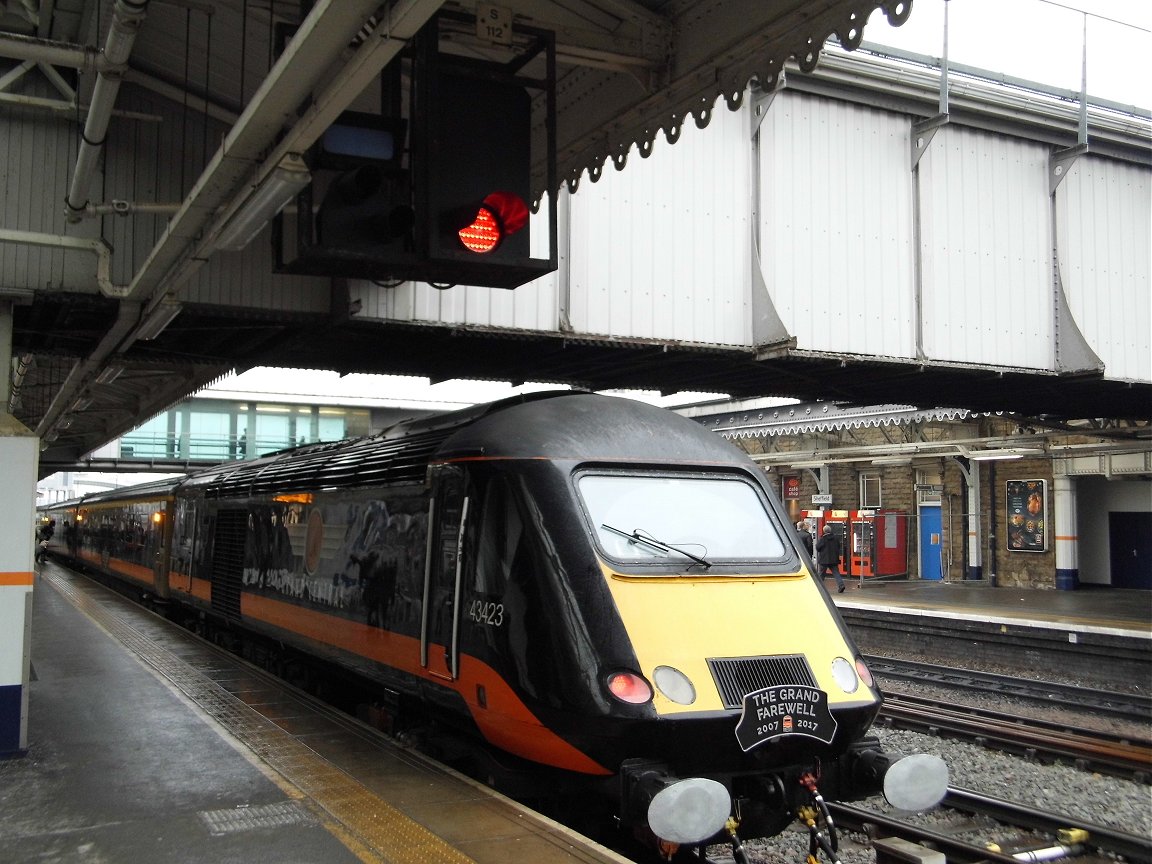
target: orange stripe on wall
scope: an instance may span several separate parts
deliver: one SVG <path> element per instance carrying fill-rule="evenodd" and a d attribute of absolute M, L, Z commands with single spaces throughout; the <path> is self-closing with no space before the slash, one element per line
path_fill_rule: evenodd
<path fill-rule="evenodd" d="M 19 586 L 32 585 L 34 580 L 34 573 L 30 571 L 25 572 L 21 571 L 13 572 L 0 572 L 0 586 Z"/>

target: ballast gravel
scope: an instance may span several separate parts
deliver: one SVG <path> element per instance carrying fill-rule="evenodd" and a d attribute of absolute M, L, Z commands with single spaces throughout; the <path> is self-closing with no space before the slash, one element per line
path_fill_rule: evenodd
<path fill-rule="evenodd" d="M 872 729 L 886 752 L 896 756 L 924 753 L 940 756 L 949 766 L 951 786 L 1041 809 L 1067 814 L 1071 828 L 1082 822 L 1101 825 L 1152 838 L 1152 788 L 1148 784 L 1105 776 L 1067 765 L 1043 763 L 958 740 L 876 726 Z M 809 836 L 798 824 L 776 837 L 745 842 L 745 850 L 750 864 L 804 864 L 809 848 Z M 914 818 L 926 825 L 942 824 L 953 834 L 961 824 L 967 837 L 981 843 L 1005 842 L 1005 830 L 985 820 L 961 816 L 943 809 L 918 815 Z M 866 836 L 853 834 L 842 835 L 838 858 L 844 864 L 875 864 L 876 856 Z M 1029 716 L 1028 708 L 1012 700 L 990 697 L 980 700 L 999 710 Z M 895 813 L 881 796 L 857 803 L 884 813 Z M 709 857 L 716 862 L 733 861 L 729 848 L 717 845 L 709 850 Z M 918 692 L 922 689 L 901 680 L 897 688 L 905 692 Z M 1149 728 L 1133 730 L 1140 737 L 1149 738 Z M 1093 725 L 1088 715 L 1082 715 L 1080 725 Z M 931 686 L 922 687 L 925 696 L 935 692 Z M 820 855 L 821 864 L 830 864 L 826 856 Z"/>

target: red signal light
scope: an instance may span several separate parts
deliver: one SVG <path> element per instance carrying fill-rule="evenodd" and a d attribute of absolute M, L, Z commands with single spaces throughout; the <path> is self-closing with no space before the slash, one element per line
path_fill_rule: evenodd
<path fill-rule="evenodd" d="M 504 238 L 517 232 L 527 224 L 529 211 L 523 199 L 511 192 L 494 192 L 485 197 L 472 223 L 457 232 L 462 244 L 470 251 L 482 254 L 491 252 L 498 247 Z"/>

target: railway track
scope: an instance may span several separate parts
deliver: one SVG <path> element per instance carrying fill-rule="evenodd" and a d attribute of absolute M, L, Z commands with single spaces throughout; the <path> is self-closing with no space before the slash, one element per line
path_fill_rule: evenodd
<path fill-rule="evenodd" d="M 874 675 L 890 680 L 906 680 L 924 684 L 933 684 L 1006 697 L 1029 700 L 1045 705 L 1090 710 L 1095 714 L 1131 722 L 1146 724 L 1152 722 L 1152 697 L 1137 693 L 1126 693 L 1025 678 L 1021 677 L 878 656 L 870 656 L 865 659 Z"/>
<path fill-rule="evenodd" d="M 985 816 L 1008 829 L 1025 829 L 1047 837 L 1053 846 L 1062 845 L 1072 847 L 1069 855 L 1081 851 L 1093 851 L 1105 856 L 1119 856 L 1134 864 L 1152 864 L 1152 842 L 1147 837 L 1084 821 L 1070 815 L 1044 811 L 959 788 L 952 788 L 941 806 L 964 814 Z M 926 824 L 921 820 L 883 813 L 863 806 L 829 802 L 829 808 L 839 828 L 863 832 L 873 837 L 896 837 L 943 852 L 950 864 L 965 862 L 995 862 L 999 864 L 1018 864 L 1022 861 L 1042 860 L 1032 851 L 1004 852 L 989 846 L 998 840 L 989 833 L 998 829 L 983 828 L 957 832 L 934 821 Z M 1033 848 L 1044 843 L 1027 844 Z"/>
<path fill-rule="evenodd" d="M 1152 742 L 1133 739 L 1111 733 L 1070 727 L 1065 724 L 1011 715 L 986 709 L 943 703 L 938 700 L 905 694 L 888 694 L 882 709 L 881 721 L 891 725 L 923 732 L 967 738 L 988 746 L 1043 761 L 1068 762 L 1084 769 L 1143 782 L 1152 782 Z"/>

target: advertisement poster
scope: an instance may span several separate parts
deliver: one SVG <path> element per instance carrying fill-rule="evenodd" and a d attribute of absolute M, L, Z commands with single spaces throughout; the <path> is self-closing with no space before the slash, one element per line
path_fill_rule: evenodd
<path fill-rule="evenodd" d="M 1006 550 L 1021 552 L 1043 552 L 1047 550 L 1047 497 L 1045 480 L 1015 480 L 1006 482 L 1007 530 Z"/>

